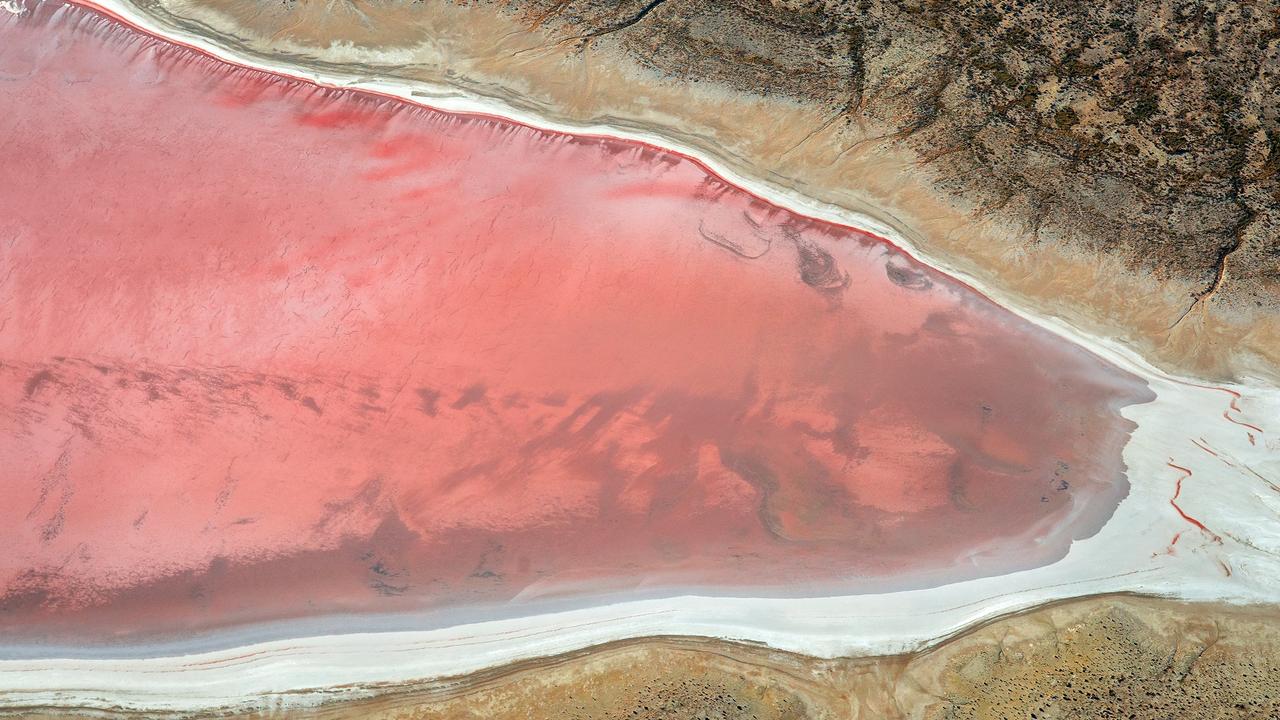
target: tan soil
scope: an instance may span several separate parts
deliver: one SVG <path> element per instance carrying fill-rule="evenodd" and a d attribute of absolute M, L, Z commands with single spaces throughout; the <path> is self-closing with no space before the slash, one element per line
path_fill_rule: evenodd
<path fill-rule="evenodd" d="M 932 256 L 979 279 L 1033 311 L 1062 316 L 1085 329 L 1127 341 L 1158 364 L 1214 378 L 1280 377 L 1280 164 L 1275 86 L 1280 32 L 1276 13 L 1235 7 L 1188 20 L 1171 7 L 1140 14 L 1101 6 L 1081 21 L 1032 10 L 997 16 L 972 2 L 923 6 L 741 0 L 711 9 L 690 0 L 667 0 L 639 16 L 647 4 L 559 0 L 471 3 L 286 0 L 275 4 L 234 0 L 136 0 L 152 16 L 264 58 L 369 75 L 451 84 L 558 120 L 650 130 L 706 151 L 742 173 L 877 217 L 895 226 Z M 1047 29 L 1061 29 L 1062 42 L 1045 40 Z M 1092 27 L 1118 28 L 1090 41 Z"/>

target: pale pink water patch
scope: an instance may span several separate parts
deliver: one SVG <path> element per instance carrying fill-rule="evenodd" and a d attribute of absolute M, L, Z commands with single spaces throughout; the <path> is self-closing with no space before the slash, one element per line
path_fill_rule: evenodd
<path fill-rule="evenodd" d="M 631 142 L 548 133 L 497 119 L 449 114 L 229 66 L 138 33 L 77 7 L 45 2 L 0 19 L 0 102 L 0 398 L 0 625 L 7 637 L 134 637 L 304 615 L 426 609 L 638 587 L 799 594 L 923 585 L 1043 565 L 1101 526 L 1127 491 L 1120 452 L 1131 426 L 1117 408 L 1152 397 L 1142 383 L 866 234 L 788 213 L 727 184 L 687 158 Z"/>

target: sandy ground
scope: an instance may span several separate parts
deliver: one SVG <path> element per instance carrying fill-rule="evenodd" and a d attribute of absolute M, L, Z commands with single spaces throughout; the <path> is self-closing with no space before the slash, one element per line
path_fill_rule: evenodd
<path fill-rule="evenodd" d="M 1236 305 L 1227 310 L 1210 298 L 1170 331 L 1201 284 L 1162 279 L 1132 270 L 1116 258 L 1026 242 L 1027 229 L 942 197 L 924 184 L 918 165 L 925 160 L 884 139 L 886 128 L 832 121 L 830 111 L 777 96 L 767 97 L 736 91 L 717 84 L 676 82 L 635 65 L 606 40 L 581 48 L 540 27 L 530 31 L 526 20 L 482 6 L 459 7 L 448 3 L 254 3 L 237 0 L 144 0 L 136 5 L 163 23 L 195 31 L 239 51 L 289 64 L 447 85 L 569 124 L 602 124 L 649 131 L 696 148 L 746 176 L 872 216 L 893 227 L 941 263 L 970 274 L 1040 313 L 1059 316 L 1096 334 L 1121 338 L 1165 369 L 1180 369 L 1210 378 L 1276 377 L 1280 356 L 1280 319 L 1267 308 Z"/>

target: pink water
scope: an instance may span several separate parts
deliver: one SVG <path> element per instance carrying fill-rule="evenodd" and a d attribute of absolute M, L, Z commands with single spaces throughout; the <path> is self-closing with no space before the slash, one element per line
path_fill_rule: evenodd
<path fill-rule="evenodd" d="M 139 637 L 295 616 L 425 609 L 654 588 L 801 594 L 929 584 L 1035 566 L 1061 557 L 1073 540 L 1096 532 L 1128 490 L 1119 453 L 1131 426 L 1117 408 L 1151 397 L 1141 382 L 1024 321 L 873 237 L 780 210 L 728 185 L 685 157 L 623 141 L 549 133 L 491 118 L 453 115 L 233 67 L 146 37 L 86 10 L 51 2 L 0 16 L 0 511 L 0 631 L 7 637 Z"/>

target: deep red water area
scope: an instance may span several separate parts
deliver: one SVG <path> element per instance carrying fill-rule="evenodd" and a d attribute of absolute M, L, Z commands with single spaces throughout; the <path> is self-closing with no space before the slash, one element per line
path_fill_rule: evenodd
<path fill-rule="evenodd" d="M 1042 565 L 1102 526 L 1127 490 L 1120 453 L 1131 426 L 1117 409 L 1151 397 L 1145 385 L 866 234 L 799 216 L 756 199 L 683 157 L 626 141 L 545 132 L 496 119 L 449 114 L 234 67 L 147 37 L 80 8 L 46 2 L 0 18 L 0 617 L 3 637 L 133 638 L 324 613 L 420 610 L 665 588 L 797 595 L 918 586 Z"/>

